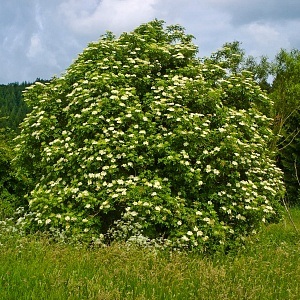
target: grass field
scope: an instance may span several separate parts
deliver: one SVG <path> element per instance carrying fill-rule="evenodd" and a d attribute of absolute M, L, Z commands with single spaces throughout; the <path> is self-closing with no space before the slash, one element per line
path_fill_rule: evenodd
<path fill-rule="evenodd" d="M 125 247 L 119 244 L 102 249 L 93 250 L 81 249 L 70 246 L 50 243 L 46 238 L 36 237 L 21 238 L 11 233 L 0 233 L 0 299 L 6 300 L 89 299 L 193 299 L 217 300 L 221 299 L 270 300 L 274 299 L 285 300 L 300 300 L 300 237 L 287 217 L 282 223 L 269 226 L 247 244 L 246 248 L 240 249 L 235 253 L 218 255 L 208 257 L 192 254 L 158 252 L 142 249 Z M 296 226 L 300 231 L 300 209 L 292 209 L 291 214 Z"/>

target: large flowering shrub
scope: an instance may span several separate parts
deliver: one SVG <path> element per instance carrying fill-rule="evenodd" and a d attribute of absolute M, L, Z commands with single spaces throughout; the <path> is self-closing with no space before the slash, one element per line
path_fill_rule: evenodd
<path fill-rule="evenodd" d="M 233 241 L 253 232 L 263 223 L 278 217 L 279 202 L 283 189 L 280 170 L 276 167 L 268 149 L 268 144 L 273 137 L 269 126 L 270 120 L 256 108 L 261 106 L 270 107 L 270 101 L 252 79 L 250 73 L 233 74 L 209 61 L 202 63 L 196 57 L 197 49 L 191 41 L 193 36 L 186 35 L 180 26 L 171 26 L 164 29 L 162 21 L 153 21 L 117 38 L 110 33 L 88 46 L 61 78 L 53 78 L 49 84 L 37 83 L 26 90 L 25 99 L 32 110 L 23 123 L 16 160 L 22 171 L 32 175 L 36 184 L 28 197 L 29 211 L 22 221 L 29 229 L 60 232 L 77 238 L 105 242 L 116 240 L 130 241 L 134 240 L 159 242 L 170 247 L 208 249 L 217 245 L 228 245 Z"/>

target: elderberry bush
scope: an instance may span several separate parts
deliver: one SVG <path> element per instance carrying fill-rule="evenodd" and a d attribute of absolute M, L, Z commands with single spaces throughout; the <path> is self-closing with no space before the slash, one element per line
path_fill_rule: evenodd
<path fill-rule="evenodd" d="M 164 26 L 164 22 L 155 20 L 117 38 L 110 32 L 96 42 L 90 43 L 61 77 L 52 79 L 49 83 L 36 83 L 28 88 L 24 94 L 25 100 L 32 110 L 22 124 L 15 160 L 20 172 L 31 177 L 33 182 L 31 191 L 28 195 L 29 210 L 22 220 L 23 226 L 32 231 L 46 231 L 63 234 L 77 240 L 101 243 L 108 243 L 112 241 L 139 241 L 179 249 L 195 249 L 201 251 L 218 247 L 228 247 L 259 229 L 263 223 L 274 221 L 280 217 L 280 200 L 283 194 L 282 173 L 276 166 L 273 159 L 274 153 L 267 147 L 274 137 L 270 128 L 270 119 L 260 111 L 262 106 L 266 112 L 273 104 L 252 78 L 251 73 L 244 71 L 237 73 L 230 72 L 220 64 L 216 64 L 209 60 L 201 61 L 197 56 L 197 48 L 181 26 Z"/>

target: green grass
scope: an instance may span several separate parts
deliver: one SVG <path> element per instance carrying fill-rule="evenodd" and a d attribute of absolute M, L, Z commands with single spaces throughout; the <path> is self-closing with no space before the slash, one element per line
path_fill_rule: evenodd
<path fill-rule="evenodd" d="M 37 237 L 23 238 L 2 233 L 0 240 L 0 299 L 10 300 L 83 299 L 188 299 L 222 300 L 231 299 L 240 300 L 265 299 L 300 300 L 300 237 L 293 227 L 288 218 L 282 222 L 268 227 L 248 244 L 246 248 L 227 255 L 220 254 L 213 257 L 205 257 L 194 254 L 187 254 L 158 252 L 142 249 L 125 247 L 119 244 L 107 248 L 94 250 L 80 249 L 67 245 L 51 244 L 46 238 Z M 300 209 L 292 209 L 292 217 L 299 231 L 300 229 Z"/>

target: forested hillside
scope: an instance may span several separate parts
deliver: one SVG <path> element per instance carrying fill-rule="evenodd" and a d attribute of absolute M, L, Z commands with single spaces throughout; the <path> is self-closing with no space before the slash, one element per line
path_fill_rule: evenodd
<path fill-rule="evenodd" d="M 19 123 L 23 120 L 24 116 L 29 112 L 28 108 L 22 98 L 22 91 L 32 83 L 22 82 L 24 83 L 12 83 L 5 85 L 0 85 L 0 128 L 10 128 L 14 130 L 14 131 L 18 131 L 18 127 Z"/>

